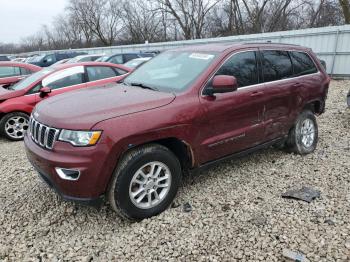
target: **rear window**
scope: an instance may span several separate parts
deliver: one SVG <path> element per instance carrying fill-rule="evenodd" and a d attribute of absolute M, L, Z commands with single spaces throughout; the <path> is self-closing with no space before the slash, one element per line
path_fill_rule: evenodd
<path fill-rule="evenodd" d="M 293 71 L 292 64 L 291 60 L 287 51 L 273 50 L 267 50 L 260 52 L 262 53 L 262 57 L 263 71 L 264 82 L 267 82 L 279 80 L 288 78 L 293 76 Z"/>
<path fill-rule="evenodd" d="M 318 71 L 314 63 L 308 54 L 303 52 L 292 51 L 290 54 L 292 59 L 293 65 L 294 76 L 298 76 L 310 74 L 315 73 Z"/>

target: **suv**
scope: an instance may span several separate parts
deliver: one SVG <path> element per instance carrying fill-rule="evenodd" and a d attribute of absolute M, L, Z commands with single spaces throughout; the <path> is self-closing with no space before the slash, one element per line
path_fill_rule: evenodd
<path fill-rule="evenodd" d="M 137 220 L 153 216 L 165 210 L 175 197 L 183 174 L 189 170 L 208 166 L 220 160 L 243 155 L 275 144 L 282 145 L 296 153 L 304 155 L 314 151 L 318 140 L 318 129 L 315 115 L 323 114 L 330 80 L 316 56 L 310 49 L 292 45 L 270 44 L 227 44 L 195 46 L 164 52 L 133 72 L 116 88 L 112 86 L 83 90 L 75 94 L 65 94 L 51 98 L 37 105 L 30 119 L 30 127 L 25 136 L 27 157 L 40 175 L 65 199 L 95 204 L 107 197 L 113 209 L 124 217 Z"/>
<path fill-rule="evenodd" d="M 42 67 L 46 67 L 50 66 L 55 63 L 59 61 L 64 59 L 68 59 L 73 58 L 79 55 L 84 55 L 87 53 L 77 52 L 70 52 L 68 53 L 55 53 L 47 54 L 36 56 L 29 60 L 28 63 L 36 65 Z"/>

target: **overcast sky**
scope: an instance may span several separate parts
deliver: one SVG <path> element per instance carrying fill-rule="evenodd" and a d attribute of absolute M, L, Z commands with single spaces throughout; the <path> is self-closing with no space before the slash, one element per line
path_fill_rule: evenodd
<path fill-rule="evenodd" d="M 54 17 L 63 12 L 65 5 L 69 0 L 0 0 L 0 42 L 7 43 L 13 42 L 18 43 L 21 38 L 34 34 L 40 29 L 42 25 L 51 23 Z"/>

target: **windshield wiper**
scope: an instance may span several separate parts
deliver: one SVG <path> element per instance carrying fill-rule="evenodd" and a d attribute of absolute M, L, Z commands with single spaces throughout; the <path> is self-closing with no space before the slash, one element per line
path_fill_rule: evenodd
<path fill-rule="evenodd" d="M 139 83 L 133 82 L 128 84 L 132 85 L 130 86 L 142 87 L 140 88 L 147 89 L 155 91 L 159 91 L 157 88 L 153 87 L 151 87 L 142 83 Z"/>

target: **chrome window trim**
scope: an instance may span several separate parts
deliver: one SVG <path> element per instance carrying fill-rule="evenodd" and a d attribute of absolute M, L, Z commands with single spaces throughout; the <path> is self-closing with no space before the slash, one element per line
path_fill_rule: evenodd
<path fill-rule="evenodd" d="M 298 76 L 282 79 L 266 82 L 256 84 L 243 87 L 239 88 L 235 91 L 234 92 L 251 88 L 260 87 L 258 86 L 263 86 L 266 84 L 272 83 L 276 83 L 293 79 L 297 79 L 302 77 L 316 75 L 320 75 L 320 72 L 313 58 L 306 52 L 293 49 L 282 49 L 266 48 L 259 49 L 261 48 L 257 47 L 252 49 L 247 49 L 233 53 L 225 59 L 209 78 L 201 88 L 200 95 L 201 93 L 200 97 L 207 97 L 207 95 L 204 95 L 203 92 L 207 85 L 212 79 L 224 64 L 235 55 L 240 53 L 249 52 L 270 51 L 277 51 L 296 52 L 305 53 L 310 58 L 317 70 L 317 72 L 315 73 L 304 75 Z"/>

